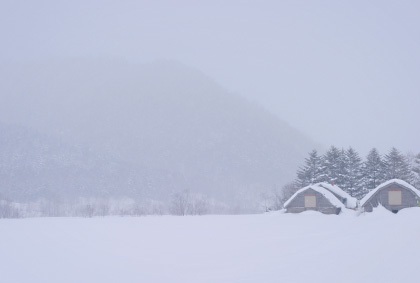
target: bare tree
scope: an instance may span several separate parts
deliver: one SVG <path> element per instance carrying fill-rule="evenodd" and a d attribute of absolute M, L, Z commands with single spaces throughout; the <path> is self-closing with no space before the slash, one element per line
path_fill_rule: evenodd
<path fill-rule="evenodd" d="M 281 188 L 281 200 L 283 205 L 294 193 L 296 193 L 299 189 L 299 187 L 295 184 L 297 183 L 292 182 L 285 185 Z"/>
<path fill-rule="evenodd" d="M 173 195 L 171 203 L 171 210 L 172 214 L 177 215 L 184 216 L 188 214 L 191 209 L 191 196 L 189 191 L 188 190 L 184 190 L 184 191 L 177 193 L 173 194 Z"/>
<path fill-rule="evenodd" d="M 110 206 L 109 201 L 104 199 L 105 200 L 100 200 L 98 206 L 98 210 L 97 208 L 98 215 L 103 216 L 111 215 L 110 214 Z"/>
<path fill-rule="evenodd" d="M 283 208 L 284 204 L 298 189 L 297 185 L 294 183 L 289 183 L 280 188 L 281 189 L 276 189 L 276 188 L 269 192 L 264 192 L 260 194 L 261 203 L 260 201 L 260 203 L 262 207 L 265 212 L 281 210 Z"/>
<path fill-rule="evenodd" d="M 94 216 L 95 210 L 93 205 L 91 204 L 86 204 L 81 207 L 80 212 L 83 217 L 89 217 L 89 218 Z"/>
<path fill-rule="evenodd" d="M 277 211 L 282 209 L 285 201 L 284 195 L 284 191 L 282 190 L 274 189 L 271 194 L 271 210 Z"/>
<path fill-rule="evenodd" d="M 271 210 L 272 195 L 268 192 L 262 192 L 260 195 L 260 204 L 265 212 L 267 212 Z"/>
<path fill-rule="evenodd" d="M 21 215 L 19 209 L 13 205 L 13 203 L 4 200 L 0 200 L 0 218 L 17 218 L 21 217 Z"/>
<path fill-rule="evenodd" d="M 191 212 L 189 212 L 193 215 L 201 215 L 208 214 L 210 206 L 210 203 L 208 197 L 204 195 L 192 195 L 191 198 Z"/>

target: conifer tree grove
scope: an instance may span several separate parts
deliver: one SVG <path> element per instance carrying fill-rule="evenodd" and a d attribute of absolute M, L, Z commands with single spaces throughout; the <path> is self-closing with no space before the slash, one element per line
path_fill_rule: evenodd
<path fill-rule="evenodd" d="M 356 199 L 360 199 L 367 193 L 363 189 L 363 178 L 362 165 L 362 161 L 358 153 L 354 149 L 350 147 L 346 152 L 346 163 L 347 161 L 346 170 L 345 182 L 342 189 L 346 190 L 351 196 L 358 198 Z"/>
<path fill-rule="evenodd" d="M 342 189 L 348 193 L 349 193 L 346 186 L 345 186 L 348 167 L 348 162 L 346 154 L 346 151 L 343 149 L 340 150 L 340 155 L 338 161 L 338 174 L 335 183 L 336 184 L 342 188 Z"/>
<path fill-rule="evenodd" d="M 412 184 L 413 178 L 413 174 L 411 170 L 410 171 L 410 166 L 405 156 L 399 152 L 396 148 L 392 148 L 389 153 L 385 155 L 384 159 L 385 171 L 385 179 L 387 180 L 397 178 L 405 181 Z"/>
<path fill-rule="evenodd" d="M 358 199 L 362 198 L 370 191 L 382 183 L 393 178 L 404 180 L 420 189 L 420 153 L 415 156 L 409 154 L 409 158 L 400 153 L 396 148 L 392 148 L 386 156 L 382 157 L 375 147 L 368 154 L 364 163 L 355 149 L 351 147 L 346 150 L 331 146 L 323 156 L 319 156 L 317 151 L 313 150 L 305 160 L 304 166 L 299 169 L 297 175 L 296 185 L 301 188 L 308 185 L 320 182 L 325 182 L 332 183 L 340 187 L 352 196 Z"/>
<path fill-rule="evenodd" d="M 341 172 L 340 164 L 342 156 L 341 152 L 337 147 L 331 146 L 330 148 L 325 154 L 322 159 L 321 173 L 321 177 L 322 181 L 333 183 L 339 185 L 340 185 L 341 181 Z"/>
<path fill-rule="evenodd" d="M 299 187 L 304 187 L 321 181 L 321 158 L 318 154 L 318 152 L 314 149 L 309 153 L 309 157 L 305 159 L 305 164 L 302 169 L 301 167 L 299 170 L 297 174 L 297 180 L 296 182 Z"/>
<path fill-rule="evenodd" d="M 418 153 L 414 158 L 412 167 L 413 177 L 413 184 L 416 188 L 420 189 L 420 153 Z"/>
<path fill-rule="evenodd" d="M 368 154 L 366 160 L 363 165 L 363 175 L 364 189 L 366 193 L 375 188 L 381 183 L 385 181 L 385 169 L 383 161 L 381 156 L 375 147 Z"/>

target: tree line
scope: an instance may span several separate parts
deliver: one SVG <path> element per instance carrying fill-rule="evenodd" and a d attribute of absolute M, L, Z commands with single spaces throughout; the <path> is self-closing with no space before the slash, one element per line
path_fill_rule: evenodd
<path fill-rule="evenodd" d="M 383 182 L 395 178 L 403 180 L 420 189 L 420 153 L 416 155 L 410 154 L 403 155 L 398 149 L 392 147 L 386 155 L 382 155 L 374 148 L 370 150 L 365 160 L 362 160 L 358 152 L 351 147 L 347 149 L 340 149 L 332 145 L 324 155 L 319 155 L 318 151 L 313 149 L 305 160 L 304 165 L 298 169 L 297 173 L 296 186 L 299 188 L 312 184 L 320 182 L 327 182 L 334 183 L 355 198 L 360 199 L 377 186 Z"/>
<path fill-rule="evenodd" d="M 149 199 L 137 200 L 129 198 L 97 198 L 93 197 L 62 200 L 54 199 L 39 199 L 35 201 L 19 203 L 8 200 L 4 198 L 0 195 L 0 218 L 50 217 L 82 217 L 115 216 L 134 216 L 157 215 L 178 215 L 182 216 L 189 215 L 202 215 L 218 213 L 224 213 L 229 214 L 228 207 L 224 207 L 223 203 L 219 203 L 213 199 L 206 195 L 191 192 L 187 190 L 173 193 L 170 198 L 163 200 L 155 200 Z"/>

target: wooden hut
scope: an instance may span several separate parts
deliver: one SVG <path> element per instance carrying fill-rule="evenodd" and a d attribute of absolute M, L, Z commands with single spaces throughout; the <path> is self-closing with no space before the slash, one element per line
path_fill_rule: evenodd
<path fill-rule="evenodd" d="M 298 213 L 309 210 L 318 211 L 325 214 L 339 214 L 343 209 L 348 208 L 355 209 L 357 206 L 357 200 L 349 195 L 337 186 L 331 185 L 327 183 L 319 183 L 305 187 L 297 191 L 284 205 L 287 213 Z"/>
<path fill-rule="evenodd" d="M 399 210 L 410 207 L 415 207 L 419 205 L 420 195 L 420 191 L 408 183 L 402 180 L 398 179 L 393 179 L 383 183 L 368 193 L 360 202 L 360 206 L 362 210 L 368 212 L 372 212 L 375 207 L 381 205 L 390 211 L 397 213 Z"/>

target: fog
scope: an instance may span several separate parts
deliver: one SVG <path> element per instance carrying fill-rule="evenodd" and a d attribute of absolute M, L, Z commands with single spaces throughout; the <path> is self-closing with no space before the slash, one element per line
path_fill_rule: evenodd
<path fill-rule="evenodd" d="M 162 201 L 167 205 L 171 196 L 186 197 L 213 204 L 214 211 L 236 213 L 258 211 L 258 197 L 292 182 L 309 151 L 319 149 L 321 155 L 331 144 L 341 148 L 353 147 L 364 157 L 373 146 L 383 155 L 393 146 L 405 154 L 419 152 L 420 90 L 420 34 L 417 2 L 373 1 L 369 2 L 305 1 L 204 1 L 74 1 L 67 3 L 52 1 L 2 1 L 0 5 L 0 129 L 0 194 L 13 200 L 33 201 L 40 197 L 66 200 L 81 197 L 117 198 L 122 196 L 138 200 Z M 322 175 L 324 181 L 333 176 Z M 407 179 L 415 181 L 409 173 Z"/>
<path fill-rule="evenodd" d="M 201 282 L 412 282 L 417 274 L 405 271 L 418 269 L 420 224 L 420 1 L 246 0 L 219 1 L 119 0 L 0 0 L 0 282 Z"/>
<path fill-rule="evenodd" d="M 52 57 L 121 58 L 130 61 L 174 60 L 201 71 L 226 88 L 261 104 L 282 119 L 324 145 L 353 146 L 365 154 L 372 146 L 386 152 L 393 145 L 404 151 L 418 151 L 420 113 L 418 109 L 420 102 L 419 88 L 420 84 L 420 35 L 418 11 L 420 7 L 418 1 L 354 1 L 350 2 L 324 1 L 319 2 L 309 1 L 199 1 L 74 1 L 66 3 L 54 1 L 2 1 L 0 5 L 0 31 L 2 35 L 0 61 L 44 60 Z"/>

